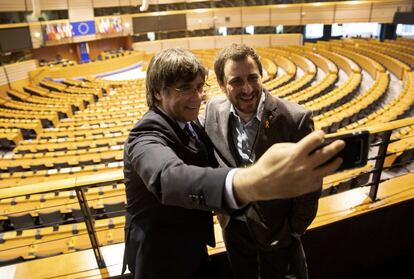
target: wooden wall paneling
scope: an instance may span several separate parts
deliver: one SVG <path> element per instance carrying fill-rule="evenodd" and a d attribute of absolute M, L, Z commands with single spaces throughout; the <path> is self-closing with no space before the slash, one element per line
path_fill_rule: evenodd
<path fill-rule="evenodd" d="M 242 26 L 247 26 L 251 25 L 258 26 L 269 26 L 271 25 L 270 20 L 270 11 L 269 7 L 265 6 L 261 6 L 257 7 L 244 7 L 241 9 L 242 13 Z"/>
<path fill-rule="evenodd" d="M 179 47 L 187 49 L 189 48 L 189 43 L 187 38 L 184 38 L 180 39 L 172 39 L 162 40 L 161 46 L 162 44 L 162 49 L 172 48 Z"/>
<path fill-rule="evenodd" d="M 13 82 L 21 80 L 28 79 L 28 72 L 36 69 L 37 68 L 37 64 L 36 60 L 30 60 L 19 63 L 17 63 L 5 66 L 6 67 L 10 82 Z"/>
<path fill-rule="evenodd" d="M 133 35 L 133 26 L 132 19 L 131 15 L 122 15 L 121 17 L 123 28 L 123 35 Z"/>
<path fill-rule="evenodd" d="M 189 46 L 190 49 L 210 49 L 215 48 L 215 42 L 214 37 L 210 36 L 206 37 L 194 37 L 188 38 Z"/>
<path fill-rule="evenodd" d="M 373 8 L 371 16 L 371 21 L 374 22 L 388 23 L 392 23 L 394 15 L 395 12 L 400 11 L 400 12 L 407 11 L 411 11 L 412 3 L 401 3 L 401 4 L 396 1 L 398 3 L 373 3 Z"/>
<path fill-rule="evenodd" d="M 25 4 L 27 12 L 28 11 L 33 11 L 32 4 L 32 0 L 25 0 Z M 36 3 L 39 3 L 39 0 L 34 0 L 38 2 Z"/>
<path fill-rule="evenodd" d="M 361 2 L 345 2 L 341 3 L 337 2 L 336 7 L 334 22 L 337 23 L 350 23 L 365 22 L 369 22 L 371 11 L 371 3 Z"/>
<path fill-rule="evenodd" d="M 44 47 L 36 49 L 33 50 L 34 56 L 34 58 L 38 60 L 42 60 L 43 59 L 47 61 L 51 61 L 56 59 L 56 55 L 58 54 L 64 59 L 77 61 L 79 60 L 77 55 L 76 54 L 76 44 L 65 44 L 61 45 L 57 45 L 55 46 Z"/>
<path fill-rule="evenodd" d="M 52 0 L 54 1 L 46 0 L 39 0 L 40 7 L 42 11 L 49 10 L 64 10 L 68 9 L 68 1 L 66 0 Z"/>
<path fill-rule="evenodd" d="M 187 26 L 188 30 L 209 29 L 214 27 L 214 20 L 213 11 L 211 10 L 201 10 L 199 11 L 190 11 L 186 13 L 187 21 Z"/>
<path fill-rule="evenodd" d="M 216 48 L 223 48 L 223 47 L 231 45 L 233 43 L 241 44 L 242 42 L 242 36 L 240 35 L 233 35 L 231 36 L 217 36 L 215 40 L 216 40 Z"/>
<path fill-rule="evenodd" d="M 272 46 L 283 45 L 303 45 L 303 35 L 301 34 L 274 34 L 276 35 L 271 35 L 271 44 Z"/>
<path fill-rule="evenodd" d="M 25 79 L 28 79 L 28 72 L 36 69 L 37 68 L 37 64 L 36 60 L 35 61 L 34 59 L 26 61 L 12 64 L 4 66 L 6 69 L 8 77 L 10 82 L 13 82 Z"/>
<path fill-rule="evenodd" d="M 92 0 L 72 0 L 68 1 L 69 5 L 68 10 L 69 8 L 69 17 L 70 21 L 74 22 L 81 21 L 93 20 L 94 18 L 94 13 L 92 4 Z"/>
<path fill-rule="evenodd" d="M 43 46 L 43 42 L 42 31 L 40 23 L 31 23 L 29 24 L 31 39 L 33 48 L 35 49 L 41 47 L 42 44 Z"/>
<path fill-rule="evenodd" d="M 216 28 L 221 27 L 240 27 L 242 26 L 241 17 L 241 8 L 224 8 L 222 9 L 215 9 L 213 13 L 213 16 L 214 24 Z"/>
<path fill-rule="evenodd" d="M 94 8 L 111 7 L 117 6 L 119 5 L 119 1 L 117 0 L 93 0 L 93 6 Z"/>
<path fill-rule="evenodd" d="M 160 4 L 171 4 L 176 3 L 187 2 L 184 0 L 179 0 L 181 1 L 173 0 L 164 0 L 160 1 L 158 0 L 157 3 Z M 156 2 L 154 1 L 152 1 L 152 2 Z M 151 0 L 150 2 L 151 4 Z"/>
<path fill-rule="evenodd" d="M 119 1 L 119 5 L 122 6 L 137 6 L 139 3 L 139 6 L 142 2 L 142 0 L 117 0 Z"/>
<path fill-rule="evenodd" d="M 8 83 L 6 74 L 4 70 L 4 67 L 0 67 L 0 86 L 7 85 Z"/>
<path fill-rule="evenodd" d="M 302 24 L 318 23 L 329 24 L 333 23 L 335 6 L 333 4 L 325 3 L 317 3 L 313 5 L 304 5 L 302 9 Z M 315 5 L 318 4 L 320 5 Z"/>
<path fill-rule="evenodd" d="M 242 42 L 247 45 L 254 47 L 269 47 L 271 42 L 270 40 L 270 36 L 268 35 L 254 35 L 256 36 L 248 35 L 243 35 L 242 38 Z"/>
<path fill-rule="evenodd" d="M 300 25 L 301 21 L 301 10 L 300 6 L 294 5 L 296 6 L 289 7 L 286 5 L 277 5 L 279 6 L 274 6 L 270 8 L 270 19 L 271 25 Z"/>
<path fill-rule="evenodd" d="M 26 9 L 25 0 L 1 0 L 0 9 L 0 11 L 25 11 Z"/>
<path fill-rule="evenodd" d="M 122 48 L 127 50 L 128 46 L 126 42 L 126 37 L 117 37 L 115 38 L 105 39 L 88 42 L 90 52 L 89 54 L 91 59 L 96 59 L 98 55 L 99 55 L 104 51 L 109 51 L 114 49 L 118 49 L 122 47 Z"/>
<path fill-rule="evenodd" d="M 132 48 L 135 50 L 139 50 L 144 51 L 148 53 L 155 53 L 160 51 L 161 49 L 162 51 L 162 40 L 158 40 L 156 41 L 140 42 L 134 43 L 132 44 Z"/>
<path fill-rule="evenodd" d="M 97 39 L 97 35 L 95 34 L 91 35 L 81 36 L 75 36 L 72 38 L 72 42 L 74 43 L 83 42 L 92 41 Z"/>

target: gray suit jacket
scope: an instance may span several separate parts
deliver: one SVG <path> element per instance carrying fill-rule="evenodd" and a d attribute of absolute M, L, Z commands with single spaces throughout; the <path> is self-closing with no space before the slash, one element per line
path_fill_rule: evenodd
<path fill-rule="evenodd" d="M 303 234 L 316 215 L 320 190 L 297 198 L 287 199 L 280 199 L 262 202 L 252 203 L 245 212 L 248 228 L 259 245 L 266 249 L 272 249 L 289 245 L 292 233 Z M 272 96 L 265 91 L 265 103 L 257 140 L 255 147 L 256 159 L 259 159 L 268 148 L 275 143 L 284 142 L 297 142 L 313 130 L 312 112 L 298 105 Z M 221 166 L 237 167 L 237 151 L 233 143 L 232 134 L 229 127 L 230 103 L 225 95 L 213 97 L 207 105 L 203 122 L 205 129 L 216 149 L 216 158 Z M 229 218 L 224 215 L 220 219 L 223 228 L 227 225 Z M 288 181 L 285 186 L 289 188 Z"/>

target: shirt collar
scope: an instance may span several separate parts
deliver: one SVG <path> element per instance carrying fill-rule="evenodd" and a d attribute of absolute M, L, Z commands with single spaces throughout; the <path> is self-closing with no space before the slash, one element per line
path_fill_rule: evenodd
<path fill-rule="evenodd" d="M 169 118 L 173 121 L 176 122 L 181 129 L 185 129 L 184 128 L 187 123 L 190 124 L 190 122 L 182 122 L 172 118 L 169 114 L 164 111 L 160 106 L 155 106 L 161 111 Z"/>
<path fill-rule="evenodd" d="M 259 102 L 258 107 L 256 112 L 256 116 L 255 116 L 260 123 L 263 114 L 265 97 L 265 94 L 262 90 L 262 93 Z M 239 116 L 238 116 L 237 112 L 234 107 L 232 103 L 230 106 L 230 114 L 232 114 L 239 119 L 240 122 L 241 120 Z"/>

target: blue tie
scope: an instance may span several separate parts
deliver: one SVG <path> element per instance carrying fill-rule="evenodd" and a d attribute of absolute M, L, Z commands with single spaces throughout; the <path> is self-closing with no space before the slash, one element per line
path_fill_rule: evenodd
<path fill-rule="evenodd" d="M 189 123 L 186 123 L 183 130 L 184 130 L 187 135 L 193 140 L 197 143 L 199 143 L 200 142 L 197 135 L 196 134 Z"/>

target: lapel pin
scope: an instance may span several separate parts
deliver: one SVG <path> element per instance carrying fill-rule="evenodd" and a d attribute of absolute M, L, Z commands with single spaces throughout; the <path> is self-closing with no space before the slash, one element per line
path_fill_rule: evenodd
<path fill-rule="evenodd" d="M 265 123 L 265 127 L 266 129 L 269 128 L 269 120 L 266 120 Z"/>

